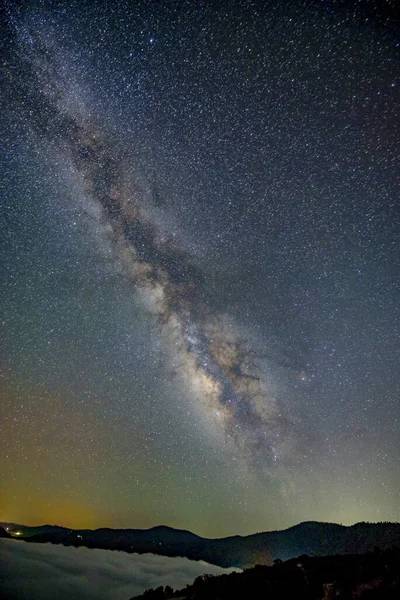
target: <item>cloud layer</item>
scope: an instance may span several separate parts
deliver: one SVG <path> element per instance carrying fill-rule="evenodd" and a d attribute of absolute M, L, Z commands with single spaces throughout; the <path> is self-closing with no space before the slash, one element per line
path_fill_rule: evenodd
<path fill-rule="evenodd" d="M 219 574 L 233 571 L 236 569 L 225 569 L 203 562 L 191 561 L 185 558 L 172 558 L 148 554 L 142 555 L 96 549 L 67 547 L 59 545 L 26 543 L 14 540 L 0 540 L 0 585 L 2 597 L 12 600 L 69 600 L 74 597 L 83 600 L 128 600 L 148 588 L 169 585 L 175 589 L 183 587 L 192 582 L 195 577 L 204 573 Z"/>

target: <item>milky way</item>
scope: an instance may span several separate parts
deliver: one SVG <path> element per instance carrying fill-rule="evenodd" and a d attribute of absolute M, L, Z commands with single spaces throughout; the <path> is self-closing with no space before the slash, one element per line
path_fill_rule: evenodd
<path fill-rule="evenodd" d="M 399 217 L 395 186 L 397 157 L 398 47 L 391 1 L 381 10 L 366 2 L 298 3 L 233 0 L 217 3 L 80 0 L 36 1 L 6 5 L 1 25 L 4 42 L 1 69 L 5 119 L 2 141 L 5 177 L 0 238 L 6 291 L 2 319 L 6 363 L 1 384 L 0 421 L 6 424 L 0 443 L 4 463 L 3 520 L 41 522 L 45 519 L 72 526 L 149 526 L 161 523 L 191 529 L 203 535 L 237 534 L 288 526 L 300 520 L 356 521 L 398 518 L 398 397 Z"/>
<path fill-rule="evenodd" d="M 161 231 L 146 208 L 137 185 L 129 175 L 132 166 L 126 160 L 120 144 L 104 132 L 83 106 L 73 112 L 66 100 L 66 82 L 59 77 L 54 62 L 54 48 L 48 48 L 27 31 L 22 31 L 21 40 L 22 54 L 32 75 L 31 81 L 21 83 L 33 127 L 59 150 L 72 167 L 88 207 L 98 207 L 97 218 L 104 236 L 111 245 L 119 265 L 159 324 L 161 332 L 182 385 L 186 385 L 217 435 L 221 433 L 228 443 L 232 443 L 246 461 L 263 469 L 285 459 L 292 448 L 293 426 L 278 405 L 269 388 L 261 358 L 232 322 L 227 323 L 204 299 L 205 276 L 188 254 Z"/>

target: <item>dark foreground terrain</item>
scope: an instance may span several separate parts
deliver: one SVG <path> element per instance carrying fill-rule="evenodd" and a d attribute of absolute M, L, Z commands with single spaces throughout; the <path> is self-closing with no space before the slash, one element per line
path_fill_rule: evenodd
<path fill-rule="evenodd" d="M 320 557 L 310 557 L 305 555 L 284 562 L 277 560 L 271 567 L 259 565 L 239 573 L 219 576 L 204 575 L 195 579 L 194 583 L 181 590 L 174 591 L 169 587 L 150 590 L 130 600 L 165 600 L 173 598 L 177 600 L 291 600 L 348 600 L 352 599 L 375 600 L 394 600 L 400 598 L 400 547 L 382 551 L 378 549 L 371 553 L 355 555 L 340 555 Z"/>
<path fill-rule="evenodd" d="M 246 568 L 258 564 L 271 565 L 275 559 L 287 560 L 300 555 L 321 556 L 339 554 L 358 554 L 373 551 L 374 547 L 387 548 L 400 545 L 400 523 L 359 523 L 348 527 L 337 524 L 316 522 L 304 522 L 285 530 L 260 533 L 247 536 L 235 536 L 218 539 L 203 538 L 190 532 L 162 526 L 146 530 L 134 529 L 117 529 L 75 530 L 49 525 L 38 527 L 28 527 L 8 523 L 0 524 L 8 528 L 9 532 L 23 540 L 38 543 L 49 543 L 122 551 L 133 553 L 149 553 L 167 556 L 177 556 L 186 557 L 192 560 L 202 560 L 223 567 L 235 567 Z"/>

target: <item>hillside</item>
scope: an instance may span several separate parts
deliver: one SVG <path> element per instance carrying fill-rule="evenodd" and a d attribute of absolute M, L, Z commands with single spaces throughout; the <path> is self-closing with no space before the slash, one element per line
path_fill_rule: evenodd
<path fill-rule="evenodd" d="M 12 537 L 6 530 L 6 529 L 0 526 L 0 538 L 12 538 Z"/>
<path fill-rule="evenodd" d="M 382 552 L 378 549 L 372 553 L 357 555 L 339 555 L 313 558 L 305 555 L 285 562 L 277 561 L 272 567 L 258 566 L 248 569 L 241 573 L 234 573 L 219 576 L 205 575 L 196 578 L 192 585 L 174 592 L 170 587 L 151 589 L 130 600 L 221 600 L 241 600 L 249 598 L 253 600 L 283 600 L 287 599 L 306 600 L 351 600 L 355 598 L 370 600 L 394 600 L 400 597 L 400 579 L 398 566 L 400 561 L 400 548 L 396 548 Z"/>

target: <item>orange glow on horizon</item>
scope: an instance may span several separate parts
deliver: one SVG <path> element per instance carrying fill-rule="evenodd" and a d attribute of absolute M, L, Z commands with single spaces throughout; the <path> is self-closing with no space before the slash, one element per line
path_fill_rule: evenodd
<path fill-rule="evenodd" d="M 25 497 L 13 498 L 1 493 L 1 502 L 3 509 L 1 517 L 1 521 L 22 524 L 28 526 L 37 526 L 47 524 L 53 524 L 73 529 L 94 528 L 98 527 L 98 515 L 88 506 L 73 499 L 57 497 L 52 497 L 50 501 L 48 497 L 40 495 L 34 496 L 28 504 Z"/>

